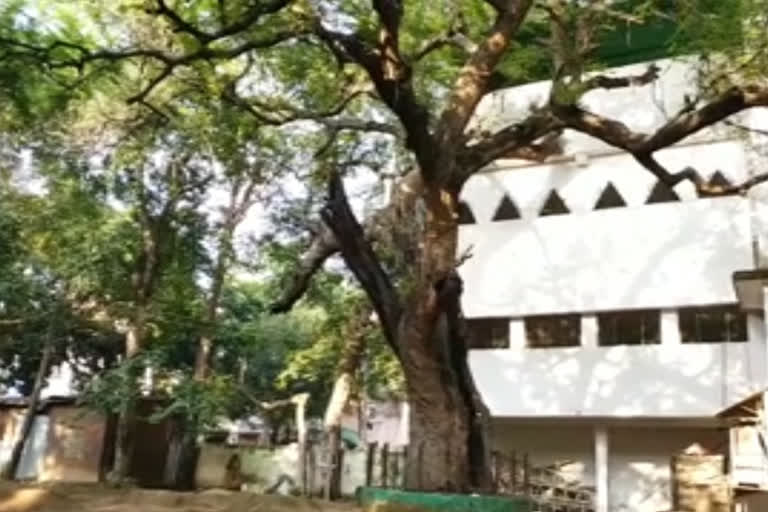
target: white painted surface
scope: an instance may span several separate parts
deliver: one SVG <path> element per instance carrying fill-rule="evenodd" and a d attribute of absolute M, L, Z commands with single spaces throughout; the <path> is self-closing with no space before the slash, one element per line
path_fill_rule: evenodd
<path fill-rule="evenodd" d="M 685 305 L 735 302 L 730 273 L 752 267 L 752 211 L 768 225 L 768 186 L 754 190 L 751 202 L 743 198 L 697 199 L 691 183 L 683 182 L 674 189 L 684 202 L 644 205 L 657 180 L 630 156 L 582 134 L 567 131 L 562 138 L 566 160 L 541 165 L 509 160 L 496 161 L 487 171 L 469 178 L 461 197 L 470 206 L 478 224 L 460 227 L 460 252 L 472 244 L 474 256 L 460 268 L 466 283 L 464 307 L 468 317 L 517 316 L 563 312 L 583 312 L 651 307 L 673 308 Z M 586 108 L 621 120 L 636 131 L 653 131 L 677 113 L 692 86 L 691 61 L 660 61 L 661 79 L 652 84 L 611 91 L 593 91 L 584 98 Z M 678 145 L 656 153 L 658 160 L 672 172 L 691 166 L 707 180 L 718 170 L 734 183 L 741 182 L 752 172 L 764 170 L 766 159 L 756 158 L 755 141 L 745 140 L 743 133 L 720 127 L 697 134 Z M 490 131 L 527 115 L 530 105 L 546 101 L 550 85 L 546 81 L 501 91 L 484 100 L 479 109 L 480 126 Z M 595 203 L 609 182 L 615 186 L 629 207 L 594 211 Z M 538 213 L 551 190 L 556 190 L 572 214 L 540 218 Z M 505 194 L 511 198 L 521 212 L 522 220 L 499 222 L 490 221 Z M 616 70 L 622 74 L 643 72 L 646 63 Z M 746 113 L 743 122 L 758 123 L 759 111 Z M 577 154 L 589 156 L 583 166 L 567 158 Z"/>
<path fill-rule="evenodd" d="M 520 350 L 525 348 L 527 344 L 524 321 L 520 318 L 511 318 L 509 325 L 509 349 Z"/>
<path fill-rule="evenodd" d="M 726 435 L 719 430 L 685 427 L 633 427 L 608 425 L 606 430 L 607 440 L 607 503 L 609 512 L 657 512 L 671 509 L 671 478 L 670 467 L 671 457 L 695 442 L 712 451 L 719 452 L 725 448 Z M 528 453 L 532 464 L 541 465 L 570 461 L 565 472 L 567 479 L 596 487 L 596 445 L 594 441 L 595 424 L 551 423 L 517 423 L 512 420 L 498 419 L 492 423 L 494 449 Z"/>
<path fill-rule="evenodd" d="M 679 326 L 679 322 L 678 311 L 675 309 L 665 309 L 660 312 L 660 333 L 661 337 L 660 342 L 665 345 L 677 345 L 681 344 L 681 334 Z"/>
<path fill-rule="evenodd" d="M 597 315 L 591 314 L 584 314 L 581 318 L 581 338 L 580 343 L 582 347 L 591 348 L 596 348 L 599 344 L 599 329 Z"/>
<path fill-rule="evenodd" d="M 460 235 L 461 248 L 472 246 L 473 256 L 459 269 L 466 283 L 463 304 L 467 317 L 520 316 L 564 312 L 588 312 L 640 308 L 669 308 L 683 305 L 731 303 L 737 302 L 731 278 L 733 270 L 752 267 L 747 202 L 741 198 L 727 197 L 679 203 L 666 203 L 636 208 L 617 208 L 580 215 L 575 214 L 544 217 L 533 221 L 509 221 L 463 226 Z"/>
<path fill-rule="evenodd" d="M 595 508 L 596 512 L 609 512 L 609 442 L 608 429 L 603 425 L 597 425 L 594 431 L 595 482 L 596 491 L 595 496 Z"/>
<path fill-rule="evenodd" d="M 532 466 L 547 466 L 554 465 L 563 466 L 562 475 L 568 482 L 579 482 L 589 486 L 594 486 L 594 473 L 593 428 L 589 425 L 520 424 L 511 420 L 494 418 L 491 423 L 491 448 L 506 453 L 516 452 L 519 456 L 523 454 L 529 454 L 529 461 Z"/>
<path fill-rule="evenodd" d="M 298 472 L 298 447 L 296 442 L 270 450 L 252 447 L 233 448 L 220 445 L 204 444 L 201 449 L 200 458 L 196 471 L 196 485 L 201 488 L 210 488 L 221 487 L 225 481 L 227 463 L 236 452 L 241 458 L 241 470 L 246 479 L 245 489 L 254 492 L 263 492 L 277 483 L 283 475 L 291 479 L 275 491 L 280 494 L 288 494 L 299 486 L 301 481 Z M 343 496 L 353 497 L 358 487 L 365 485 L 367 449 L 360 448 L 353 450 L 345 450 L 344 454 L 341 479 L 341 491 Z M 314 483 L 313 491 L 318 495 L 323 493 L 327 464 L 323 457 L 324 453 L 320 446 L 314 445 L 316 463 L 314 479 L 310 478 Z M 381 464 L 374 464 L 373 479 L 374 485 L 382 485 Z M 399 457 L 401 471 L 399 475 L 397 485 L 402 485 L 402 452 L 392 451 L 390 460 L 394 462 L 395 456 Z M 390 482 L 394 480 L 391 468 L 389 475 Z"/>
<path fill-rule="evenodd" d="M 689 58 L 662 59 L 656 62 L 660 69 L 659 79 L 646 85 L 629 87 L 616 90 L 594 90 L 585 95 L 580 103 L 588 110 L 622 121 L 633 130 L 644 133 L 652 132 L 677 114 L 685 104 L 685 96 L 695 96 L 695 61 Z M 480 130 L 493 132 L 511 123 L 524 119 L 529 113 L 532 106 L 544 106 L 548 100 L 552 82 L 543 81 L 499 91 L 485 97 L 478 107 L 473 126 Z M 566 154 L 573 155 L 577 153 L 588 156 L 616 150 L 597 140 L 567 129 L 562 138 Z M 648 64 L 636 64 L 611 70 L 606 73 L 625 76 L 640 74 L 647 69 Z M 696 140 L 711 140 L 723 137 L 726 130 L 721 126 L 700 132 L 689 139 Z M 744 114 L 744 122 L 751 118 Z M 755 116 L 753 123 L 759 122 Z"/>
<path fill-rule="evenodd" d="M 610 512 L 655 512 L 671 510 L 671 457 L 694 443 L 698 443 L 714 453 L 722 453 L 726 448 L 727 436 L 722 432 L 715 429 L 710 430 L 683 428 L 612 428 L 610 432 L 609 481 L 609 494 Z"/>
<path fill-rule="evenodd" d="M 609 182 L 614 185 L 629 207 L 644 205 L 650 192 L 657 181 L 655 177 L 642 167 L 630 155 L 619 153 L 592 158 L 586 168 L 579 167 L 571 162 L 556 162 L 538 165 L 514 166 L 500 162 L 490 171 L 473 175 L 467 182 L 462 191 L 462 197 L 470 206 L 478 223 L 489 223 L 503 196 L 507 194 L 519 208 L 523 219 L 533 219 L 538 217 L 538 212 L 552 189 L 556 189 L 572 213 L 586 213 L 594 210 L 594 206 L 601 193 Z M 658 152 L 656 155 L 660 162 L 671 169 L 681 169 L 688 166 L 695 167 L 704 179 L 709 179 L 714 172 L 720 170 L 726 177 L 734 182 L 741 182 L 748 174 L 745 148 L 742 141 L 734 139 L 709 143 L 678 146 Z M 674 189 L 683 200 L 696 201 L 695 195 L 690 184 L 682 183 Z"/>
<path fill-rule="evenodd" d="M 478 389 L 493 416 L 526 417 L 578 416 L 587 417 L 663 417 L 695 418 L 712 417 L 724 407 L 741 399 L 763 387 L 766 381 L 765 338 L 745 343 L 716 343 L 665 345 L 634 345 L 597 348 L 561 348 L 510 350 L 474 350 L 470 352 L 470 363 Z"/>
<path fill-rule="evenodd" d="M 35 480 L 42 473 L 47 445 L 49 429 L 49 416 L 37 414 L 34 419 L 31 431 L 22 451 L 21 458 L 16 473 L 16 478 L 22 480 Z"/>

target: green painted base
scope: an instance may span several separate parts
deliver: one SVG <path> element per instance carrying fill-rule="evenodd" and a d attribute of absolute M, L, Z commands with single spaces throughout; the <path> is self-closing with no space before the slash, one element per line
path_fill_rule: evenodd
<path fill-rule="evenodd" d="M 437 511 L 464 512 L 530 512 L 532 503 L 526 498 L 482 495 L 432 493 L 363 487 L 358 490 L 358 498 L 360 506 L 367 512 L 422 512 Z"/>

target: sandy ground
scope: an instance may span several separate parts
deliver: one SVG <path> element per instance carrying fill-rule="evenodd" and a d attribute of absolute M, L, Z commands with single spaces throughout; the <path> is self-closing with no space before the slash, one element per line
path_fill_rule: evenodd
<path fill-rule="evenodd" d="M 358 508 L 350 504 L 325 502 L 278 496 L 266 496 L 254 494 L 213 490 L 196 493 L 182 493 L 159 490 L 133 489 L 117 489 L 95 484 L 56 484 L 28 486 L 5 483 L 0 483 L 0 512 L 30 512 L 34 511 L 57 512 L 259 512 L 356 512 Z"/>

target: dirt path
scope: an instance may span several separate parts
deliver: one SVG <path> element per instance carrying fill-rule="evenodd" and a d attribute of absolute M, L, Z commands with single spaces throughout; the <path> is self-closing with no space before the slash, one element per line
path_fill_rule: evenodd
<path fill-rule="evenodd" d="M 321 502 L 282 496 L 270 496 L 213 490 L 196 493 L 182 493 L 159 490 L 133 489 L 117 489 L 95 484 L 57 484 L 29 486 L 0 483 L 0 512 L 157 512 L 355 512 L 360 510 L 350 504 Z"/>

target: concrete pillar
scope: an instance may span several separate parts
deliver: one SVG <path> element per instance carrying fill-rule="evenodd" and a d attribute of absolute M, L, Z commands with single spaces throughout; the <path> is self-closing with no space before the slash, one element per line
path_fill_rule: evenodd
<path fill-rule="evenodd" d="M 524 318 L 512 318 L 509 322 L 509 348 L 517 350 L 526 349 L 527 344 L 524 321 Z"/>
<path fill-rule="evenodd" d="M 594 451 L 595 473 L 595 486 L 596 490 L 595 499 L 595 512 L 609 512 L 609 507 L 608 480 L 609 479 L 608 468 L 609 447 L 608 430 L 605 426 L 599 425 L 594 428 Z"/>
<path fill-rule="evenodd" d="M 763 345 L 764 350 L 766 374 L 765 379 L 765 384 L 768 388 L 768 286 L 763 286 L 763 331 L 762 333 L 763 337 L 760 341 Z M 751 339 L 751 331 L 750 334 L 750 341 Z"/>
<path fill-rule="evenodd" d="M 663 345 L 679 345 L 681 342 L 681 337 L 678 319 L 678 313 L 676 309 L 661 309 L 660 325 L 661 343 Z"/>
<path fill-rule="evenodd" d="M 585 314 L 581 316 L 581 347 L 592 348 L 598 347 L 599 343 L 598 324 L 597 315 L 593 314 Z"/>

